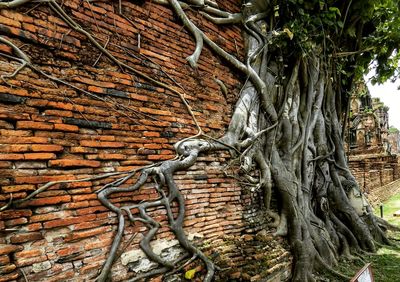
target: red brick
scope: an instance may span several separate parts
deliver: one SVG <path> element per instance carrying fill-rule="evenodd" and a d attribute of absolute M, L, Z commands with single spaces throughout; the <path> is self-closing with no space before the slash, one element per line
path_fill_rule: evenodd
<path fill-rule="evenodd" d="M 24 191 L 32 191 L 36 189 L 35 185 L 14 185 L 10 186 L 4 186 L 1 188 L 2 192 L 7 193 L 12 193 Z"/>
<path fill-rule="evenodd" d="M 24 158 L 24 154 L 0 154 L 0 161 L 3 160 L 23 160 Z"/>
<path fill-rule="evenodd" d="M 37 231 L 42 229 L 42 224 L 40 223 L 32 223 L 34 224 L 29 224 L 25 226 L 24 225 L 24 230 L 31 231 Z"/>
<path fill-rule="evenodd" d="M 61 211 L 57 212 L 53 212 L 42 214 L 34 215 L 30 217 L 30 222 L 35 222 L 48 221 L 60 218 L 64 218 L 67 217 L 72 216 L 72 212 L 70 211 Z"/>
<path fill-rule="evenodd" d="M 13 144 L 22 144 L 41 143 L 47 143 L 49 142 L 49 138 L 43 137 L 20 137 L 12 136 L 10 137 L 0 137 L 0 143 Z"/>
<path fill-rule="evenodd" d="M 37 152 L 58 152 L 63 151 L 63 147 L 59 145 L 47 144 L 33 144 L 35 145 L 31 145 L 32 151 Z"/>
<path fill-rule="evenodd" d="M 54 130 L 64 131 L 71 132 L 77 132 L 79 131 L 79 127 L 75 125 L 63 124 L 54 124 Z"/>
<path fill-rule="evenodd" d="M 102 248 L 110 246 L 111 243 L 112 245 L 113 239 L 111 238 L 106 238 L 108 239 L 103 239 L 98 241 L 92 242 L 85 244 L 85 250 L 90 250 L 95 249 Z"/>
<path fill-rule="evenodd" d="M 81 140 L 80 143 L 81 146 L 92 147 L 112 148 L 116 148 L 125 147 L 125 143 L 119 142 L 105 142 L 86 140 Z"/>
<path fill-rule="evenodd" d="M 86 222 L 77 224 L 74 225 L 74 230 L 92 229 L 93 228 L 99 227 L 105 225 L 109 225 L 116 224 L 117 222 L 116 218 L 114 218 L 115 220 L 110 219 L 98 220 L 90 222 Z"/>
<path fill-rule="evenodd" d="M 53 153 L 27 153 L 23 155 L 26 160 L 44 160 L 55 159 L 56 157 L 57 156 Z"/>
<path fill-rule="evenodd" d="M 67 203 L 63 205 L 63 208 L 68 209 L 75 209 L 80 208 L 87 207 L 89 206 L 89 202 L 87 201 L 83 201 L 81 202 L 71 203 Z"/>
<path fill-rule="evenodd" d="M 140 111 L 144 113 L 157 115 L 170 116 L 173 114 L 169 111 L 160 110 L 156 109 L 148 108 L 142 108 L 144 107 L 140 108 Z"/>
<path fill-rule="evenodd" d="M 0 152 L 9 153 L 25 152 L 30 150 L 30 145 L 24 144 L 19 144 L 15 145 L 0 145 Z"/>
<path fill-rule="evenodd" d="M 104 93 L 104 92 L 103 88 L 96 86 L 89 86 L 88 89 L 88 91 L 98 93 Z"/>
<path fill-rule="evenodd" d="M 66 226 L 78 223 L 87 221 L 91 221 L 95 219 L 96 217 L 96 215 L 92 214 L 93 215 L 88 215 L 84 216 L 74 217 L 62 219 L 50 221 L 43 224 L 45 229 L 63 226 Z"/>
<path fill-rule="evenodd" d="M 72 200 L 75 202 L 79 202 L 81 201 L 97 199 L 97 195 L 95 194 L 88 194 L 84 195 L 76 195 L 72 196 Z"/>
<path fill-rule="evenodd" d="M 84 274 L 88 273 L 92 271 L 96 271 L 104 262 L 105 261 L 97 261 L 99 262 L 92 263 L 88 265 L 84 266 L 79 270 L 80 274 Z"/>
<path fill-rule="evenodd" d="M 174 157 L 174 155 L 149 155 L 146 157 L 150 160 L 156 161 L 160 160 L 164 160 L 173 159 Z"/>
<path fill-rule="evenodd" d="M 46 255 L 40 255 L 42 256 L 37 256 L 26 258 L 19 258 L 15 260 L 15 264 L 19 267 L 31 265 L 35 263 L 43 262 L 48 260 Z"/>
<path fill-rule="evenodd" d="M 126 155 L 122 154 L 110 153 L 100 153 L 98 156 L 99 159 L 104 160 L 123 160 L 127 158 Z"/>
<path fill-rule="evenodd" d="M 17 121 L 17 129 L 26 129 L 45 130 L 52 130 L 54 127 L 54 125 L 50 123 L 44 122 L 25 121 Z"/>
<path fill-rule="evenodd" d="M 27 209 L 22 209 L 20 210 L 9 210 L 1 211 L 0 214 L 0 219 L 10 219 L 22 217 L 28 217 L 32 215 L 32 211 Z"/>
<path fill-rule="evenodd" d="M 100 167 L 101 165 L 102 164 L 98 161 L 91 160 L 71 159 L 59 159 L 57 160 L 53 160 L 49 161 L 49 165 L 52 167 Z"/>
<path fill-rule="evenodd" d="M 23 258 L 29 258 L 43 255 L 43 250 L 39 249 L 34 249 L 30 250 L 26 250 L 14 253 L 14 257 L 18 259 Z"/>
<path fill-rule="evenodd" d="M 141 101 L 148 101 L 148 97 L 143 95 L 140 95 L 133 93 L 129 95 L 131 96 L 130 97 L 133 99 Z"/>
<path fill-rule="evenodd" d="M 17 193 L 13 193 L 12 196 L 13 194 L 13 199 L 18 199 L 25 198 L 27 194 L 26 192 L 19 192 Z M 8 201 L 11 197 L 11 195 L 9 194 L 0 194 L 0 201 L 6 201 L 6 200 Z M 10 182 L 6 180 L 5 182 L 7 186 L 9 183 Z M 2 184 L 0 178 L 0 185 Z"/>
<path fill-rule="evenodd" d="M 11 243 L 15 244 L 20 243 L 35 241 L 42 239 L 44 238 L 40 232 L 30 232 L 32 233 L 19 234 L 11 236 L 10 239 Z"/>
<path fill-rule="evenodd" d="M 14 226 L 26 224 L 28 222 L 27 218 L 23 217 L 21 217 L 19 218 L 13 219 L 5 221 L 5 225 L 8 227 L 12 227 Z"/>
<path fill-rule="evenodd" d="M 1 16 L 0 17 L 0 22 L 4 25 L 11 26 L 19 28 L 21 27 L 21 22 L 17 21 Z"/>
<path fill-rule="evenodd" d="M 32 131 L 22 130 L 12 130 L 0 129 L 0 136 L 32 136 Z"/>
<path fill-rule="evenodd" d="M 73 241 L 78 240 L 89 237 L 93 237 L 99 234 L 101 234 L 105 232 L 108 232 L 112 230 L 112 226 L 104 226 L 102 227 L 96 228 L 78 232 L 76 231 L 69 236 L 65 238 L 65 241 L 70 242 L 68 241 Z"/>
<path fill-rule="evenodd" d="M 72 270 L 62 271 L 61 272 L 61 273 L 57 275 L 53 275 L 50 277 L 46 278 L 46 282 L 51 282 L 68 281 L 73 281 L 73 279 L 72 279 L 76 274 L 75 270 L 71 269 Z M 53 272 L 53 267 L 52 270 Z"/>
<path fill-rule="evenodd" d="M 161 149 L 164 147 L 160 144 L 144 144 L 144 148 L 148 149 L 159 150 L 157 149 Z"/>
<path fill-rule="evenodd" d="M 74 182 L 66 184 L 67 188 L 77 188 L 86 187 L 90 187 L 92 186 L 92 182 L 88 181 L 81 181 L 77 182 Z"/>
<path fill-rule="evenodd" d="M 97 207 L 92 207 L 80 209 L 76 210 L 77 215 L 81 215 L 90 214 L 94 213 L 98 211 L 106 211 L 109 209 L 104 206 L 95 206 Z"/>
<path fill-rule="evenodd" d="M 24 246 L 16 245 L 0 244 L 0 255 L 3 255 L 16 252 L 22 250 Z"/>
<path fill-rule="evenodd" d="M 44 114 L 52 116 L 69 117 L 73 117 L 73 113 L 70 111 L 54 110 L 45 110 Z M 57 125 L 56 123 L 55 126 Z M 56 130 L 56 127 L 55 128 Z"/>
<path fill-rule="evenodd" d="M 45 183 L 53 181 L 72 180 L 76 179 L 76 177 L 69 175 L 57 175 L 53 176 L 39 176 L 21 177 L 17 177 L 15 178 L 15 182 L 18 184 L 22 184 L 26 183 L 33 184 Z"/>
<path fill-rule="evenodd" d="M 56 204 L 68 202 L 71 200 L 71 196 L 67 195 L 63 196 L 49 197 L 44 198 L 34 199 L 27 202 L 28 205 L 33 206 L 53 205 Z"/>
<path fill-rule="evenodd" d="M 77 245 L 72 245 L 61 249 L 56 252 L 58 256 L 64 257 L 62 256 L 68 256 L 72 254 L 77 253 L 83 250 L 83 246 Z"/>
<path fill-rule="evenodd" d="M 93 85 L 106 88 L 115 88 L 116 85 L 114 83 L 108 82 L 104 82 L 96 80 L 92 80 L 82 76 L 76 77 L 74 77 L 74 80 L 80 82 L 90 85 Z"/>
<path fill-rule="evenodd" d="M 160 133 L 158 132 L 143 132 L 143 136 L 148 137 L 160 137 Z"/>

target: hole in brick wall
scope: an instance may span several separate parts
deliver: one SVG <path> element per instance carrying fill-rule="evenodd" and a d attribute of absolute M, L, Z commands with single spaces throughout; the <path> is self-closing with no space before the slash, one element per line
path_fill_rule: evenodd
<path fill-rule="evenodd" d="M 1 94 L 0 97 L 0 102 L 4 103 L 5 104 L 21 104 L 25 102 L 26 100 L 26 98 L 25 97 L 21 97 L 16 95 L 8 94 Z"/>
<path fill-rule="evenodd" d="M 16 127 L 17 120 L 12 119 L 8 119 L 6 118 L 2 120 L 7 123 L 7 124 L 11 126 L 15 129 Z"/>

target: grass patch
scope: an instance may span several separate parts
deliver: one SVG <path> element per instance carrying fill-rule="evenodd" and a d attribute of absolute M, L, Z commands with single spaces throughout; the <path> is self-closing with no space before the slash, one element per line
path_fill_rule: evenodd
<path fill-rule="evenodd" d="M 394 225 L 400 226 L 400 217 L 394 217 L 393 215 L 396 211 L 400 210 L 400 194 L 398 194 L 383 203 L 383 219 Z M 380 217 L 380 210 L 378 206 L 375 210 L 375 214 Z"/>

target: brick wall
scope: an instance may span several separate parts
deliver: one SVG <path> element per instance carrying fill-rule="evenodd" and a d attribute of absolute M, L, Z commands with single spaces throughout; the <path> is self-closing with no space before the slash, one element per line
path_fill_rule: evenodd
<path fill-rule="evenodd" d="M 174 157 L 173 143 L 196 133 L 193 123 L 181 100 L 168 90 L 153 85 L 128 72 L 123 71 L 92 46 L 82 34 L 69 28 L 45 3 L 38 5 L 34 3 L 14 10 L 0 9 L 0 32 L 29 55 L 38 69 L 88 92 L 84 93 L 67 85 L 55 82 L 27 68 L 14 77 L 0 82 L 0 206 L 6 204 L 12 195 L 13 200 L 21 199 L 50 181 L 77 180 L 110 173 L 127 171 Z M 243 80 L 222 61 L 205 48 L 201 54 L 198 70 L 191 69 L 185 59 L 194 49 L 194 41 L 173 14 L 169 8 L 147 2 L 141 5 L 123 1 L 123 16 L 118 14 L 118 1 L 106 1 L 92 2 L 73 0 L 63 2 L 66 12 L 103 44 L 114 56 L 149 76 L 183 90 L 204 132 L 217 138 L 224 133 Z M 101 205 L 94 192 L 114 178 L 109 177 L 104 179 L 59 183 L 21 206 L 0 212 L 0 281 L 10 281 L 19 278 L 25 273 L 30 281 L 86 280 L 95 277 L 104 262 L 116 230 L 116 216 Z M 176 181 L 186 199 L 185 229 L 191 238 L 220 265 L 228 269 L 219 276 L 219 280 L 241 279 L 254 281 L 280 276 L 287 277 L 290 258 L 285 241 L 271 236 L 273 230 L 261 231 L 267 226 L 262 211 L 262 195 L 244 188 L 223 173 L 230 155 L 224 152 L 201 156 L 195 166 L 176 175 Z M 113 280 L 120 281 L 133 276 L 138 264 L 146 262 L 138 248 L 138 242 L 146 229 L 140 224 L 127 227 L 122 246 L 136 233 L 140 233 L 123 252 L 113 269 Z M 243 48 L 240 29 L 232 26 L 217 27 L 189 11 L 190 16 L 209 36 L 227 51 L 241 57 Z M 171 250 L 175 245 L 173 236 L 167 226 L 165 211 L 157 210 L 151 213 L 163 226 L 157 234 L 154 244 Z M 122 205 L 153 198 L 158 194 L 149 186 L 135 193 L 121 193 L 112 200 Z M 0 75 L 11 74 L 18 66 L 17 62 L 0 57 Z M 236 12 L 239 8 L 237 1 L 226 0 L 220 3 L 221 8 Z M 228 90 L 226 96 L 213 78 L 223 81 Z M 0 44 L 0 52 L 10 54 L 10 48 Z M 265 261 L 265 267 L 259 268 L 259 260 Z"/>
<path fill-rule="evenodd" d="M 370 203 L 374 208 L 383 202 L 389 199 L 393 196 L 400 193 L 400 179 L 397 180 L 383 186 L 377 188 L 371 191 L 372 192 L 368 195 L 368 199 Z"/>
<path fill-rule="evenodd" d="M 395 155 L 391 156 L 387 155 L 375 154 L 377 155 L 372 154 L 370 155 L 350 156 L 349 166 L 353 174 L 358 182 L 361 189 L 363 191 L 369 196 L 369 194 L 377 196 L 382 193 L 379 192 L 375 194 L 375 190 L 380 191 L 382 187 L 400 178 L 400 167 L 399 158 Z"/>

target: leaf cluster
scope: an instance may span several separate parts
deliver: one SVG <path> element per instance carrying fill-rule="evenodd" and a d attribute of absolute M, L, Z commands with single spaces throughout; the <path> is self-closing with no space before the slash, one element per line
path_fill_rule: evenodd
<path fill-rule="evenodd" d="M 287 0 L 278 2 L 275 7 L 276 29 L 283 30 L 288 36 L 282 38 L 278 44 L 282 47 L 289 47 L 286 56 L 295 54 L 305 56 L 313 54 L 317 51 L 321 51 L 328 58 L 334 58 L 337 71 L 344 78 L 362 77 L 371 65 L 372 61 L 376 61 L 377 73 L 372 82 L 383 82 L 389 79 L 396 80 L 399 76 L 399 64 L 400 54 L 398 50 L 400 43 L 400 0 Z"/>

